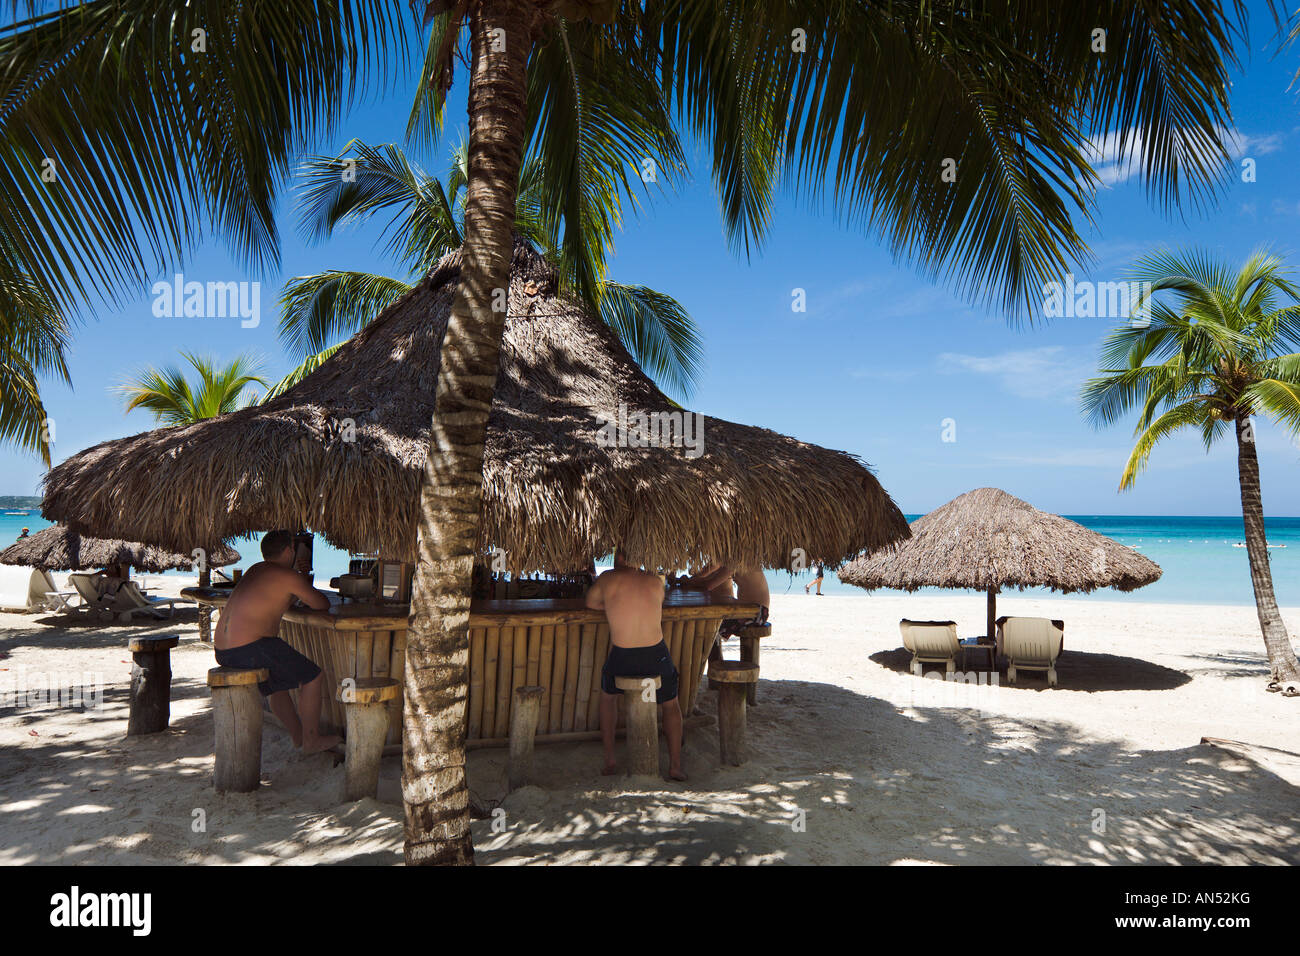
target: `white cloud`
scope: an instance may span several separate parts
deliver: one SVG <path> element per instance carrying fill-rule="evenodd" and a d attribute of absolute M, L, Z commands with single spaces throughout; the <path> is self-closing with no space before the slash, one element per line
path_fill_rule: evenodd
<path fill-rule="evenodd" d="M 1141 130 L 1135 127 L 1124 131 L 1111 131 L 1099 137 L 1091 137 L 1085 145 L 1084 152 L 1104 186 L 1109 187 L 1123 183 L 1141 172 L 1142 138 Z M 1230 157 L 1235 160 L 1248 155 L 1264 155 L 1282 150 L 1285 134 L 1277 133 L 1261 136 L 1249 136 L 1236 130 L 1217 127 L 1218 138 L 1225 143 Z M 1123 145 L 1125 157 L 1122 164 L 1118 159 Z"/>
<path fill-rule="evenodd" d="M 1096 373 L 1094 364 L 1070 353 L 1062 346 L 1046 346 L 1038 348 L 1008 351 L 990 356 L 980 356 L 958 353 L 943 353 L 938 360 L 942 371 L 951 372 L 963 370 L 995 379 L 1002 389 L 1018 397 L 1033 399 L 1072 402 L 1077 401 L 1079 387 L 1084 379 Z"/>

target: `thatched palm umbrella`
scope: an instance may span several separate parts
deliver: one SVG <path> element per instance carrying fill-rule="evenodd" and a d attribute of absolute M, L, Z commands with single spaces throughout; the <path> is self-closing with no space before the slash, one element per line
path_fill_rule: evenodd
<path fill-rule="evenodd" d="M 139 542 L 83 536 L 59 524 L 37 532 L 0 551 L 0 563 L 49 570 L 66 570 L 75 571 L 119 565 L 128 565 L 139 570 L 158 572 L 175 569 L 189 570 L 193 562 L 192 553 L 175 553 L 163 548 Z M 238 562 L 242 558 L 238 552 L 223 544 L 214 549 L 205 549 L 207 567 L 220 567 Z"/>
<path fill-rule="evenodd" d="M 502 549 L 510 571 L 577 571 L 623 544 L 650 566 L 677 568 L 710 559 L 736 566 L 790 567 L 797 556 L 834 562 L 907 536 L 906 519 L 857 457 L 804 443 L 771 431 L 702 417 L 703 455 L 682 447 L 636 447 L 636 434 L 623 441 L 618 424 L 639 424 L 638 413 L 669 415 L 678 410 L 645 375 L 603 322 L 557 292 L 556 273 L 534 250 L 519 242 L 513 258 L 505 336 L 485 452 L 481 550 Z M 270 402 L 196 424 L 165 428 L 95 446 L 54 467 L 45 480 L 44 514 L 78 527 L 157 542 L 178 548 L 275 527 L 310 527 L 340 548 L 414 561 L 420 478 L 425 461 L 441 344 L 461 267 L 458 252 L 444 258 L 428 277 L 299 384 Z"/>
<path fill-rule="evenodd" d="M 996 617 L 996 595 L 1003 587 L 1045 587 L 1066 593 L 1088 592 L 1105 586 L 1128 592 L 1159 579 L 1162 569 L 1137 551 L 1060 516 L 1039 511 L 1026 502 L 996 488 L 980 488 L 964 494 L 911 523 L 912 537 L 855 559 L 839 571 L 840 580 L 867 589 L 886 588 L 913 591 L 926 586 L 987 591 L 988 638 L 993 636 Z"/>

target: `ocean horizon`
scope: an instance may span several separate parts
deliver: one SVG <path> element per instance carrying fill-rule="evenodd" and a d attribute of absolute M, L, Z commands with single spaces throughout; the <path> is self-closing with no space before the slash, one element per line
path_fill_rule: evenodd
<path fill-rule="evenodd" d="M 1003 593 L 1069 600 L 1116 600 L 1171 604 L 1254 605 L 1246 548 L 1234 546 L 1245 542 L 1241 516 L 1152 516 L 1068 515 L 1064 516 L 1141 552 L 1162 567 L 1162 578 L 1149 586 L 1128 593 L 1105 589 L 1086 594 L 1065 595 L 1043 589 L 1010 590 Z M 1300 607 L 1300 517 L 1269 517 L 1266 522 L 1275 590 L 1279 606 Z M 0 514 L 0 547 L 15 541 L 24 525 L 34 533 L 52 524 L 37 513 L 12 509 Z M 316 581 L 322 584 L 347 570 L 348 554 L 317 539 L 314 554 Z M 783 571 L 768 571 L 767 575 L 772 594 L 797 593 L 812 579 L 809 572 L 793 575 Z M 870 592 L 842 583 L 829 568 L 822 589 L 825 594 L 869 597 L 871 593 L 896 593 L 885 590 Z M 244 558 L 236 567 L 246 568 L 260 559 L 259 538 L 231 542 Z M 926 588 L 914 593 L 919 599 L 928 594 L 952 594 L 960 592 Z M 921 515 L 906 515 L 910 522 Z"/>

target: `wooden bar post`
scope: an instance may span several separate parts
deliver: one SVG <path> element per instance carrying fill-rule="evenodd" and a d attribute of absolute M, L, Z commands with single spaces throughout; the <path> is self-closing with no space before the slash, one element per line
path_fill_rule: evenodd
<path fill-rule="evenodd" d="M 213 609 L 211 605 L 204 603 L 199 603 L 198 607 L 199 613 L 199 624 L 200 640 L 205 643 L 212 643 L 211 617 Z M 204 567 L 199 571 L 198 586 L 207 588 L 211 586 L 211 572 L 205 562 Z"/>
<path fill-rule="evenodd" d="M 992 641 L 996 640 L 996 595 L 998 592 L 998 588 L 990 588 L 987 593 L 987 631 L 986 636 L 987 640 Z"/>
<path fill-rule="evenodd" d="M 760 640 L 771 635 L 771 624 L 762 624 L 760 625 L 749 625 L 739 630 L 740 644 L 740 661 L 760 665 Z M 747 686 L 747 704 L 751 707 L 756 706 L 757 700 L 757 681 Z"/>
<path fill-rule="evenodd" d="M 544 687 L 531 685 L 515 688 L 510 722 L 508 768 L 508 790 L 513 791 L 532 782 L 534 767 L 534 744 L 541 711 L 541 703 L 545 691 Z"/>
<path fill-rule="evenodd" d="M 661 686 L 661 678 L 648 676 L 615 677 L 615 686 L 624 692 L 627 718 L 626 738 L 628 773 L 633 776 L 659 776 L 659 755 L 656 695 L 652 692 Z"/>
<path fill-rule="evenodd" d="M 166 730 L 169 723 L 171 672 L 169 651 L 179 643 L 179 635 L 131 638 L 128 646 L 133 658 L 128 729 L 127 736 L 157 733 Z"/>
<path fill-rule="evenodd" d="M 362 678 L 346 678 L 340 682 L 337 695 L 345 710 L 346 730 L 344 801 L 349 802 L 376 796 L 382 755 L 389 722 L 387 706 L 388 701 L 397 699 L 402 685 L 390 678 Z"/>
<path fill-rule="evenodd" d="M 250 792 L 259 788 L 263 713 L 258 683 L 269 679 L 268 669 L 247 669 L 217 667 L 208 670 L 207 681 L 212 693 L 215 736 L 214 786 L 217 792 Z"/>

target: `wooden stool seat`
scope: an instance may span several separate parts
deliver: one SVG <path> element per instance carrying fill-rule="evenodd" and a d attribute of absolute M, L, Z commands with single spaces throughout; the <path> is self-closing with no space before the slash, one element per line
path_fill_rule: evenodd
<path fill-rule="evenodd" d="M 615 687 L 624 692 L 627 720 L 626 741 L 629 774 L 635 776 L 659 776 L 659 751 L 657 717 L 658 711 L 656 696 L 651 694 L 647 701 L 645 691 L 651 686 L 657 690 L 663 682 L 657 675 L 615 677 Z"/>
<path fill-rule="evenodd" d="M 759 666 L 751 661 L 710 661 L 708 672 L 711 686 L 715 686 L 719 692 L 718 703 L 719 751 L 722 764 L 736 766 L 742 765 L 748 758 L 745 739 L 747 720 L 747 696 L 759 680 Z"/>
<path fill-rule="evenodd" d="M 379 773 L 389 722 L 387 702 L 398 699 L 401 687 L 397 680 L 383 677 L 357 678 L 348 677 L 340 681 L 336 698 L 344 704 L 346 727 L 344 790 L 344 800 L 349 802 L 377 795 Z"/>
<path fill-rule="evenodd" d="M 711 682 L 722 684 L 752 684 L 757 683 L 759 676 L 759 665 L 743 661 L 723 660 L 710 662 L 708 669 L 708 676 Z"/>
<path fill-rule="evenodd" d="M 265 668 L 246 669 L 221 666 L 209 669 L 207 676 L 208 686 L 213 688 L 236 687 L 251 684 L 255 685 L 269 679 L 269 671 Z"/>
<path fill-rule="evenodd" d="M 216 667 L 208 670 L 207 681 L 212 693 L 215 737 L 214 787 L 219 792 L 253 792 L 260 784 L 263 712 L 258 684 L 270 678 L 267 668 L 250 668 Z"/>
<path fill-rule="evenodd" d="M 370 677 L 368 678 L 346 678 L 340 682 L 336 698 L 343 703 L 371 704 L 382 703 L 400 698 L 401 685 L 397 680 L 381 677 Z"/>
<path fill-rule="evenodd" d="M 179 644 L 179 635 L 159 635 L 148 637 L 137 637 L 129 639 L 128 648 L 133 660 L 129 703 L 128 736 L 165 732 L 169 724 L 171 679 L 170 650 Z"/>
<path fill-rule="evenodd" d="M 634 677 L 615 677 L 615 685 L 617 689 L 626 692 L 642 692 L 645 688 L 645 681 L 653 681 L 653 687 L 657 690 L 662 686 L 662 679 L 657 676 Z"/>
<path fill-rule="evenodd" d="M 737 635 L 743 639 L 748 638 L 753 639 L 767 637 L 771 635 L 772 631 L 772 625 L 766 624 L 761 624 L 749 625 L 737 631 Z"/>
<path fill-rule="evenodd" d="M 167 635 L 165 636 L 143 637 L 134 637 L 129 640 L 128 648 L 131 653 L 155 653 L 177 647 L 179 642 L 179 635 Z"/>

